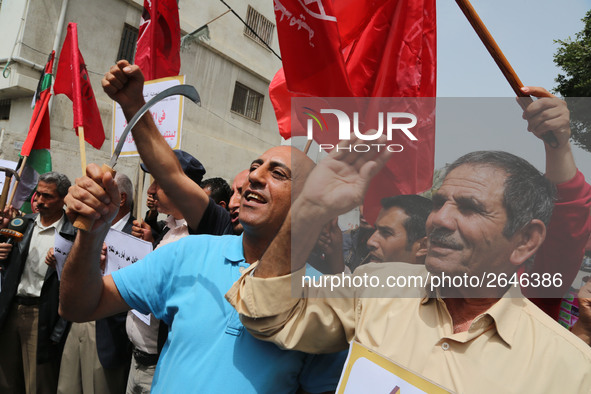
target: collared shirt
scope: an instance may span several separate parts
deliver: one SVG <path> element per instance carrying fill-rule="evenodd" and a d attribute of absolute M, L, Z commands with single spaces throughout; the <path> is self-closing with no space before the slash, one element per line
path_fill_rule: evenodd
<path fill-rule="evenodd" d="M 329 295 L 330 289 L 311 289 L 308 299 L 292 298 L 291 275 L 269 279 L 258 278 L 249 275 L 252 266 L 225 296 L 242 316 L 242 321 L 252 334 L 261 339 L 270 340 L 282 347 L 311 352 L 333 351 L 346 348 L 353 339 L 413 371 L 450 390 L 461 393 L 536 392 L 548 392 L 591 393 L 591 349 L 582 341 L 566 330 L 526 299 L 503 297 L 486 312 L 476 317 L 467 331 L 454 334 L 452 319 L 443 300 L 429 297 L 401 298 L 366 298 L 359 289 L 335 290 Z M 372 275 L 375 271 L 384 269 L 384 263 L 360 267 L 354 275 Z M 404 270 L 418 268 L 407 264 L 385 264 Z"/>
<path fill-rule="evenodd" d="M 40 297 L 43 284 L 48 267 L 45 263 L 48 250 L 54 246 L 55 234 L 62 226 L 64 222 L 63 212 L 61 218 L 48 226 L 43 226 L 41 223 L 40 215 L 37 216 L 32 225 L 34 226 L 29 246 L 28 254 L 16 295 L 28 297 Z"/>
<path fill-rule="evenodd" d="M 246 332 L 236 312 L 222 297 L 249 265 L 245 262 L 242 245 L 242 237 L 230 235 L 220 236 L 200 235 L 186 237 L 173 244 L 159 248 L 141 261 L 112 273 L 115 285 L 127 304 L 143 313 L 151 312 L 170 326 L 170 331 L 156 368 L 152 392 L 181 393 L 189 392 L 218 393 L 230 392 L 253 393 L 295 393 L 299 387 L 311 393 L 335 390 L 344 360 L 339 354 L 340 363 L 330 363 L 328 359 L 293 351 L 285 351 L 270 343 L 259 341 Z"/>
<path fill-rule="evenodd" d="M 188 228 L 186 220 L 182 219 L 176 220 L 171 214 L 166 218 L 165 225 L 165 229 L 168 228 L 169 229 L 158 244 L 157 248 L 162 246 L 176 241 L 190 234 L 189 233 Z"/>
<path fill-rule="evenodd" d="M 123 229 L 125 226 L 131 215 L 131 212 L 127 212 L 129 213 L 127 214 L 123 217 L 116 223 L 111 226 L 111 229 L 114 229 L 119 231 L 123 231 Z"/>

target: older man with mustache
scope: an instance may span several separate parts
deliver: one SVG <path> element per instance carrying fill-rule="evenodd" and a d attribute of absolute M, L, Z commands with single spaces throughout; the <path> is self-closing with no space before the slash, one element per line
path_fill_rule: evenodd
<path fill-rule="evenodd" d="M 302 267 L 324 223 L 360 203 L 371 178 L 385 161 L 379 156 L 341 151 L 333 153 L 313 171 L 279 233 L 258 264 L 252 265 L 225 296 L 240 314 L 244 324 L 255 337 L 273 342 L 285 348 L 311 352 L 343 350 L 354 340 L 391 359 L 399 365 L 449 390 L 457 392 L 587 392 L 591 384 L 591 348 L 551 319 L 529 301 L 520 297 L 520 291 L 498 278 L 509 278 L 534 255 L 544 240 L 553 205 L 554 189 L 550 181 L 524 160 L 504 152 L 477 152 L 463 156 L 451 165 L 441 187 L 434 197 L 434 207 L 427 221 L 427 233 L 430 237 L 425 263 L 428 273 L 419 265 L 401 264 L 370 264 L 357 270 L 347 285 L 334 288 L 320 287 L 291 288 L 293 283 L 302 284 Z M 540 136 L 552 129 L 562 143 L 569 134 L 568 120 L 560 109 L 566 105 L 545 91 L 535 90 L 535 94 L 544 97 L 529 106 L 526 113 L 533 132 Z M 425 289 L 415 288 L 412 292 L 390 293 L 379 287 L 354 285 L 364 278 L 378 278 L 383 285 L 395 275 L 406 278 L 419 276 L 432 278 Z M 473 279 L 488 278 L 495 278 L 491 287 L 475 285 Z M 450 280 L 433 287 L 434 278 Z M 573 377 L 567 380 L 555 378 L 563 374 Z"/>

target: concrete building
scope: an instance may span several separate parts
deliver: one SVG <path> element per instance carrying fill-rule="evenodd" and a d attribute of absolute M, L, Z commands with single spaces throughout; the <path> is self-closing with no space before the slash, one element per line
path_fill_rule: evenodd
<path fill-rule="evenodd" d="M 202 27 L 201 32 L 208 31 L 208 39 L 186 39 L 181 52 L 181 74 L 186 76 L 185 82 L 196 87 L 201 96 L 201 107 L 185 101 L 181 147 L 198 158 L 207 168 L 206 177 L 220 176 L 230 181 L 235 174 L 246 167 L 261 152 L 281 142 L 272 106 L 268 96 L 268 84 L 282 64 L 273 52 L 257 41 L 238 18 L 219 0 L 194 1 L 179 0 L 180 23 L 183 36 Z M 16 161 L 27 132 L 32 113 L 31 100 L 43 68 L 52 49 L 56 48 L 55 73 L 68 22 L 78 22 L 79 47 L 87 66 L 105 130 L 106 139 L 100 151 L 86 144 L 87 162 L 103 163 L 110 159 L 113 103 L 102 91 L 100 81 L 103 75 L 126 51 L 133 51 L 144 0 L 0 0 L 0 24 L 3 38 L 0 42 L 0 126 L 3 131 L 0 137 L 0 158 Z M 51 151 L 54 170 L 66 173 L 72 180 L 81 174 L 78 140 L 73 130 L 72 103 L 66 96 L 54 96 L 51 108 Z M 279 53 L 272 2 L 261 0 L 238 1 L 228 0 L 227 4 L 244 20 L 254 27 L 275 52 Z M 126 157 L 119 160 L 116 168 L 134 179 L 139 158 Z"/>

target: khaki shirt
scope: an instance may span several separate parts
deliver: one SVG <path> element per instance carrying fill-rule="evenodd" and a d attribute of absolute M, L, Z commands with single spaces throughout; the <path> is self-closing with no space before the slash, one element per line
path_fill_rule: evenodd
<path fill-rule="evenodd" d="M 294 298 L 291 293 L 291 275 L 269 279 L 256 278 L 249 274 L 257 265 L 252 265 L 225 296 L 241 315 L 243 323 L 255 337 L 277 343 L 280 347 L 314 353 L 332 352 L 346 348 L 353 339 L 447 389 L 459 393 L 513 393 L 538 392 L 591 393 L 591 349 L 582 341 L 546 315 L 527 299 L 504 297 L 483 314 L 475 318 L 468 331 L 454 334 L 452 320 L 443 300 L 427 296 L 410 298 L 366 298 L 363 289 L 339 289 L 327 295 L 327 289 L 311 289 L 309 298 Z M 417 272 L 422 269 L 412 265 L 388 264 L 370 264 L 355 271 L 355 275 L 369 274 L 395 266 Z"/>

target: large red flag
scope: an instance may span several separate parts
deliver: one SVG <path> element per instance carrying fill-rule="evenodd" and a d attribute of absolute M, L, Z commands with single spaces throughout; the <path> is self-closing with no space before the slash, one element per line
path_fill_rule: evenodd
<path fill-rule="evenodd" d="M 52 73 L 55 51 L 52 51 L 47 62 L 43 73 L 40 79 L 35 96 L 34 111 L 31 120 L 28 134 L 21 149 L 21 156 L 28 157 L 33 149 L 50 149 L 50 129 L 48 105 L 51 95 L 51 87 Z"/>
<path fill-rule="evenodd" d="M 144 0 L 144 7 L 140 24 L 136 51 L 135 62 L 141 69 L 146 80 L 150 80 L 178 75 L 180 70 L 180 27 L 177 0 Z"/>
<path fill-rule="evenodd" d="M 435 99 L 427 99 L 436 96 L 436 35 L 435 0 L 388 0 L 379 8 L 359 37 L 350 44 L 353 48 L 348 58 L 347 69 L 355 96 L 374 97 L 419 97 L 424 98 L 414 102 L 421 121 L 417 136 L 419 140 L 411 144 L 406 144 L 404 151 L 396 154 L 372 181 L 364 202 L 364 216 L 370 223 L 374 222 L 381 208 L 380 200 L 385 197 L 402 194 L 412 194 L 424 191 L 431 187 L 433 178 L 435 143 Z"/>
<path fill-rule="evenodd" d="M 283 62 L 284 77 L 280 70 L 271 84 L 270 95 L 275 108 L 281 135 L 287 138 L 292 135 L 305 135 L 305 128 L 297 126 L 299 122 L 292 122 L 290 108 L 285 107 L 292 97 L 312 96 L 327 97 L 435 97 L 436 69 L 435 0 L 345 0 L 333 2 L 329 0 L 275 0 L 276 18 Z M 370 222 L 374 221 L 380 208 L 379 200 L 387 196 L 420 192 L 429 188 L 432 181 L 434 157 L 434 115 L 422 116 L 419 141 L 406 146 L 403 152 L 398 153 L 374 179 L 366 196 L 364 214 Z M 420 110 L 428 115 L 430 107 L 434 108 L 434 99 Z"/>
<path fill-rule="evenodd" d="M 306 1 L 307 5 L 297 0 L 275 0 L 275 12 L 283 66 L 274 77 L 269 87 L 270 95 L 275 111 L 280 133 L 285 140 L 294 135 L 305 135 L 303 126 L 297 131 L 292 128 L 291 113 L 291 97 L 352 97 L 352 93 L 343 58 L 336 18 L 332 9 L 332 1 Z M 322 134 L 314 137 L 317 141 L 328 142 Z"/>
<path fill-rule="evenodd" d="M 100 149 L 105 139 L 104 130 L 96 101 L 89 78 L 85 63 L 78 46 L 78 42 L 77 27 L 76 23 L 69 23 L 65 40 L 63 44 L 59 60 L 54 87 L 55 94 L 64 94 L 73 101 L 74 127 L 78 135 L 78 127 L 84 127 L 84 133 L 85 141 L 97 149 Z"/>

